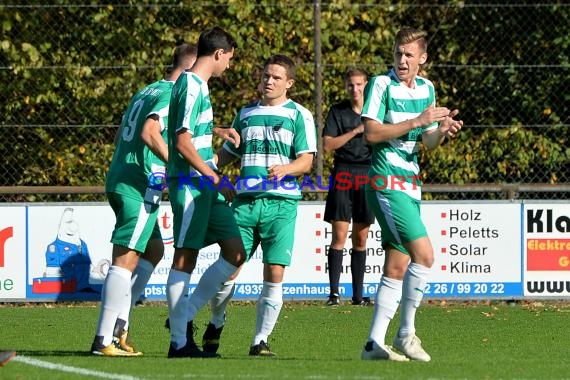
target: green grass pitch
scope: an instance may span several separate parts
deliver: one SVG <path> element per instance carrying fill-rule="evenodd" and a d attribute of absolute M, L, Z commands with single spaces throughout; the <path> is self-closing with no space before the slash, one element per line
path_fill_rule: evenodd
<path fill-rule="evenodd" d="M 255 322 L 255 303 L 235 302 L 230 305 L 220 348 L 221 359 L 166 359 L 169 336 L 163 325 L 168 311 L 165 303 L 149 303 L 134 309 L 132 315 L 131 338 L 145 356 L 138 358 L 115 358 L 95 357 L 88 353 L 95 330 L 99 308 L 99 304 L 66 304 L 0 305 L 0 349 L 17 349 L 17 357 L 0 369 L 0 379 L 113 379 L 124 380 L 147 379 L 293 379 L 297 380 L 352 379 L 561 379 L 570 377 L 570 304 L 558 302 L 522 302 L 511 304 L 500 302 L 425 302 L 419 310 L 416 322 L 417 334 L 432 357 L 429 363 L 411 362 L 361 361 L 360 353 L 368 333 L 373 307 L 358 307 L 346 305 L 328 309 L 323 302 L 286 302 L 270 341 L 271 349 L 279 355 L 274 358 L 249 357 L 248 353 Z M 204 308 L 194 323 L 199 327 L 196 341 L 200 343 L 208 315 Z M 389 344 L 394 334 L 397 323 L 398 314 L 389 331 Z"/>

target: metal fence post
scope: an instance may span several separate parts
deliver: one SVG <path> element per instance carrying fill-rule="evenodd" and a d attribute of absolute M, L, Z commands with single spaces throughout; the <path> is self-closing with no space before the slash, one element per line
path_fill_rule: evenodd
<path fill-rule="evenodd" d="M 314 38 L 315 60 L 315 73 L 314 77 L 315 85 L 315 121 L 317 129 L 317 146 L 318 152 L 322 152 L 322 142 L 321 133 L 323 126 L 322 104 L 323 100 L 322 87 L 322 80 L 323 76 L 321 42 L 321 9 L 319 0 L 314 0 Z M 316 158 L 317 172 L 318 178 L 322 178 L 323 172 L 323 164 L 324 160 L 322 154 L 317 154 Z M 322 201 L 323 199 L 323 193 L 318 192 L 317 195 L 317 200 Z"/>

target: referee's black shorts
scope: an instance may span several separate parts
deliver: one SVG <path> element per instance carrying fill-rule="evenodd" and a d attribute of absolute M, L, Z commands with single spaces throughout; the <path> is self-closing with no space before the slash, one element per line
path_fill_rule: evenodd
<path fill-rule="evenodd" d="M 341 164 L 333 167 L 331 186 L 328 192 L 324 215 L 324 220 L 329 223 L 333 221 L 346 221 L 356 223 L 373 224 L 375 219 L 373 214 L 367 204 L 363 181 L 361 181 L 358 190 L 355 189 L 354 177 L 359 176 L 368 176 L 368 166 L 362 165 L 353 165 Z M 340 182 L 336 181 L 340 178 Z"/>

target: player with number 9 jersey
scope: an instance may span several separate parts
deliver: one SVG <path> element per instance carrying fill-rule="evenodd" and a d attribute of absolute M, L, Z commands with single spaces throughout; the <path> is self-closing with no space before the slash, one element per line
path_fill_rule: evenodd
<path fill-rule="evenodd" d="M 107 177 L 105 189 L 107 193 L 117 193 L 137 199 L 144 199 L 146 193 L 151 193 L 155 196 L 160 196 L 163 187 L 154 181 L 165 177 L 165 163 L 153 153 L 141 138 L 141 132 L 148 117 L 156 114 L 161 127 L 161 134 L 166 143 L 167 139 L 167 124 L 170 96 L 174 82 L 166 80 L 160 80 L 149 85 L 137 93 L 132 99 L 123 118 L 116 140 L 117 144 Z"/>

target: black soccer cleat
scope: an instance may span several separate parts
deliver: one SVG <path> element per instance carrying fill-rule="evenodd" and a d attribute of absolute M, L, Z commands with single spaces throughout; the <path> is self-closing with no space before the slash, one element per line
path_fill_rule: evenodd
<path fill-rule="evenodd" d="M 222 331 L 224 327 L 223 325 L 217 329 L 213 323 L 209 323 L 203 335 L 202 342 L 202 348 L 204 352 L 216 353 L 219 347 L 219 344 Z"/>
<path fill-rule="evenodd" d="M 249 355 L 252 356 L 273 357 L 277 355 L 276 354 L 270 350 L 269 346 L 266 342 L 262 340 L 259 344 L 251 346 L 250 348 Z"/>
<path fill-rule="evenodd" d="M 358 306 L 369 306 L 373 305 L 371 300 L 370 297 L 364 297 L 361 299 L 352 298 L 351 305 Z"/>
<path fill-rule="evenodd" d="M 340 298 L 338 295 L 334 294 L 329 296 L 327 301 L 326 304 L 328 306 L 339 306 L 340 304 Z"/>
<path fill-rule="evenodd" d="M 218 358 L 221 356 L 217 354 L 202 351 L 194 344 L 188 342 L 185 346 L 179 349 L 175 349 L 171 342 L 168 353 L 168 358 Z"/>

